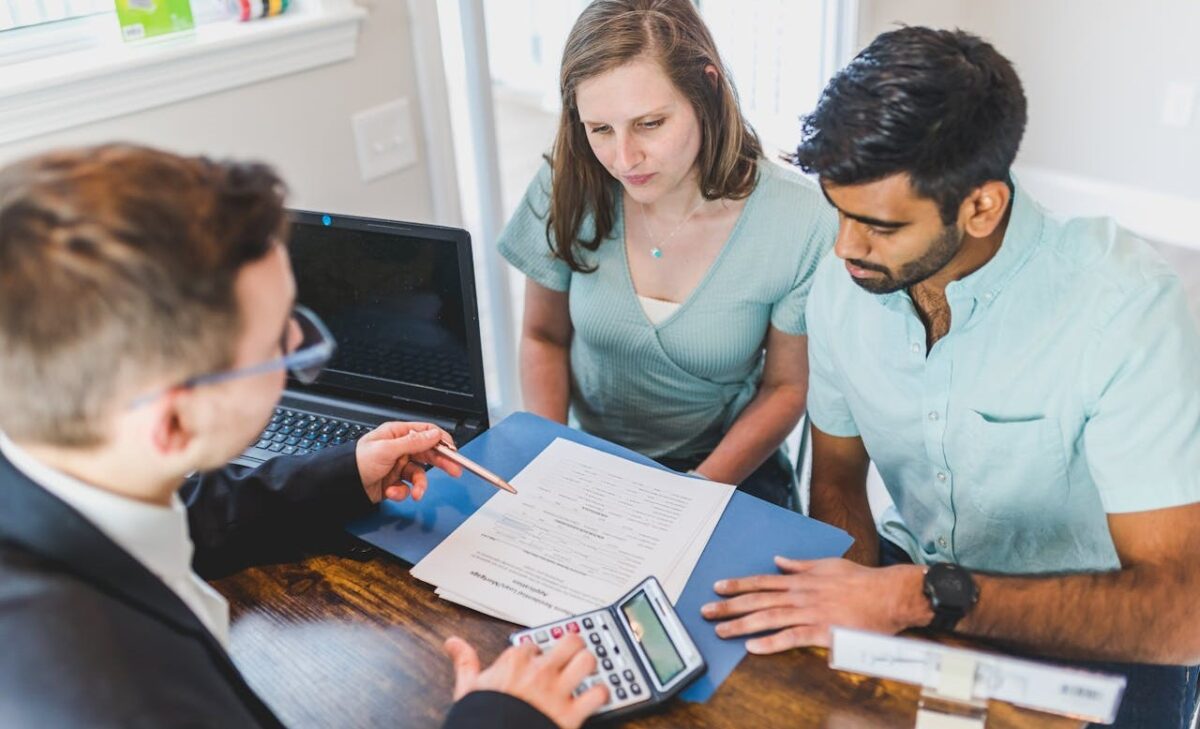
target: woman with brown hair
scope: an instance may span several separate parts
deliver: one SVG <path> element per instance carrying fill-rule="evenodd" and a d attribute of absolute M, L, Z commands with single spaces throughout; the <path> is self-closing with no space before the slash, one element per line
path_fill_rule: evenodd
<path fill-rule="evenodd" d="M 563 423 L 571 412 L 584 430 L 646 454 L 673 468 L 728 483 L 780 505 L 789 501 L 793 473 L 779 447 L 805 411 L 808 369 L 804 308 L 813 271 L 836 237 L 837 219 L 814 183 L 765 159 L 759 140 L 741 114 L 734 90 L 708 30 L 689 0 L 597 0 L 583 11 L 568 37 L 561 68 L 562 113 L 554 148 L 498 241 L 503 255 L 527 276 L 521 355 L 523 393 L 528 410 Z"/>

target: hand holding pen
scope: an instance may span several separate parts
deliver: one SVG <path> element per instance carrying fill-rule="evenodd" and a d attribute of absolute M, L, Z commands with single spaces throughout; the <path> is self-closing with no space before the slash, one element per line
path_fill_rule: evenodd
<path fill-rule="evenodd" d="M 374 504 L 384 499 L 399 501 L 412 497 L 418 501 L 422 498 L 428 486 L 425 466 L 440 467 L 456 478 L 463 472 L 457 462 L 441 455 L 434 448 L 450 438 L 443 430 L 429 423 L 388 422 L 377 427 L 356 441 L 355 456 L 359 474 L 366 494 Z"/>
<path fill-rule="evenodd" d="M 429 485 L 424 466 L 438 467 L 455 477 L 460 477 L 464 469 L 472 472 L 494 487 L 515 494 L 516 489 L 494 473 L 458 453 L 452 438 L 443 429 L 428 423 L 389 422 L 379 426 L 362 437 L 356 447 L 357 466 L 367 495 L 376 504 L 384 498 L 397 501 L 406 499 L 410 496 L 420 501 Z"/>

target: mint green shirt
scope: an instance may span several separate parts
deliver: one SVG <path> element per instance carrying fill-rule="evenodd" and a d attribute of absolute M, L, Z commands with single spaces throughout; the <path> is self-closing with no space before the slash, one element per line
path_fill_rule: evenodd
<path fill-rule="evenodd" d="M 618 201 L 613 232 L 594 252 L 583 251 L 585 261 L 598 267 L 593 273 L 575 273 L 551 252 L 545 218 L 549 207 L 550 169 L 544 165 L 499 239 L 503 256 L 530 279 L 547 288 L 568 293 L 570 317 L 574 330 L 570 351 L 571 411 L 584 430 L 653 457 L 691 458 L 709 453 L 756 393 L 762 372 L 764 342 L 770 325 L 788 334 L 805 335 L 805 306 L 813 271 L 836 237 L 837 218 L 814 183 L 796 173 L 764 160 L 759 165 L 759 179 L 726 243 L 697 288 L 673 315 L 654 326 L 637 299 L 626 257 L 623 211 Z M 580 236 L 590 240 L 593 223 L 589 215 Z M 679 240 L 672 250 L 686 252 L 686 241 Z M 657 262 L 669 267 L 670 257 Z"/>
<path fill-rule="evenodd" d="M 905 548 L 917 562 L 953 561 L 979 570 L 1024 574 L 1111 570 L 1120 567 L 1105 515 L 1173 507 L 1200 501 L 1200 342 L 1177 277 L 1145 243 L 1104 219 L 1059 220 L 1046 215 L 1018 187 L 1003 243 L 994 258 L 973 274 L 946 287 L 952 318 L 950 331 L 926 354 L 926 333 L 907 292 L 872 296 L 853 283 L 841 262 L 831 255 L 818 270 L 808 308 L 810 359 L 809 413 L 816 428 L 836 436 L 861 436 L 896 505 L 882 520 L 883 535 Z"/>

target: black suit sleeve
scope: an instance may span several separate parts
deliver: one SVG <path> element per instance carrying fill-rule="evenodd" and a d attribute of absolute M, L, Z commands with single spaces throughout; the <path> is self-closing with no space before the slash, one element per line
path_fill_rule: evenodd
<path fill-rule="evenodd" d="M 557 729 L 555 724 L 546 716 L 526 702 L 506 694 L 489 691 L 477 691 L 468 694 L 453 705 L 443 725 L 443 729 Z"/>
<path fill-rule="evenodd" d="M 193 564 L 198 574 L 209 579 L 259 562 L 296 560 L 299 550 L 327 543 L 349 519 L 366 513 L 373 507 L 362 486 L 355 456 L 356 443 L 347 443 L 309 456 L 280 456 L 253 469 L 235 465 L 191 478 L 179 492 L 187 508 L 191 535 L 196 548 Z"/>

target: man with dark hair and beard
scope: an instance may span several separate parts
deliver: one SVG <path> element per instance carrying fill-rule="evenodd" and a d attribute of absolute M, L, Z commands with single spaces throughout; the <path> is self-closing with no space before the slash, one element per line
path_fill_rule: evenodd
<path fill-rule="evenodd" d="M 817 176 L 841 223 L 834 251 L 818 271 L 807 309 L 810 362 L 809 412 L 813 429 L 812 516 L 849 530 L 857 541 L 845 559 L 802 562 L 777 557 L 780 573 L 724 580 L 714 588 L 727 599 L 704 606 L 722 637 L 767 633 L 747 641 L 751 652 L 768 653 L 805 645 L 828 645 L 831 624 L 892 633 L 916 627 L 994 639 L 1016 651 L 1123 674 L 1129 679 L 1118 727 L 1188 727 L 1195 707 L 1200 628 L 1191 608 L 1200 594 L 1200 529 L 1200 343 L 1177 278 L 1146 244 L 1105 220 L 1059 220 L 1044 213 L 1009 174 L 1027 121 L 1025 97 L 1013 66 L 990 45 L 969 33 L 912 27 L 882 34 L 831 81 L 806 125 L 794 162 Z M 876 523 L 868 503 L 865 477 L 873 460 L 895 504 Z"/>

